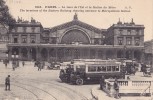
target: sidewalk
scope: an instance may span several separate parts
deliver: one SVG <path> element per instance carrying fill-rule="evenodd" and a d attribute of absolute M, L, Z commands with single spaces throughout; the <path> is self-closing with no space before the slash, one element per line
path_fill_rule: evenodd
<path fill-rule="evenodd" d="M 133 97 L 122 97 L 118 99 L 111 97 L 108 96 L 104 91 L 100 90 L 100 86 L 98 85 L 96 86 L 94 86 L 91 91 L 91 92 L 93 96 L 96 100 L 153 100 L 153 97 L 142 97 L 144 96 L 140 97 L 141 96 Z"/>

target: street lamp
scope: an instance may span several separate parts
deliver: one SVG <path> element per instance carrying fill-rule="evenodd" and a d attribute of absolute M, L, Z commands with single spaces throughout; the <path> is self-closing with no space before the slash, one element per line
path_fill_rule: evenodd
<path fill-rule="evenodd" d="M 18 56 L 15 51 L 14 54 L 12 56 L 12 66 L 14 71 L 17 66 L 18 68 L 18 62 L 19 64 L 18 60 Z"/>

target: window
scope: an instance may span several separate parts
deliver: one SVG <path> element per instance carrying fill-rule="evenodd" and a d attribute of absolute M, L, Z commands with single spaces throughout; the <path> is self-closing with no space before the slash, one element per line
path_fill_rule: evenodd
<path fill-rule="evenodd" d="M 137 36 L 138 34 L 139 36 L 139 30 L 138 29 L 135 31 Z"/>
<path fill-rule="evenodd" d="M 118 39 L 118 45 L 123 45 L 123 38 L 121 37 L 119 38 Z"/>
<path fill-rule="evenodd" d="M 31 43 L 35 43 L 36 41 L 36 37 L 35 36 L 31 36 Z"/>
<path fill-rule="evenodd" d="M 18 38 L 14 38 L 14 43 L 18 43 Z"/>
<path fill-rule="evenodd" d="M 111 66 L 107 66 L 107 71 L 111 71 Z"/>
<path fill-rule="evenodd" d="M 112 71 L 116 71 L 116 66 L 112 66 Z"/>
<path fill-rule="evenodd" d="M 22 43 L 27 43 L 27 36 L 22 36 Z"/>
<path fill-rule="evenodd" d="M 94 40 L 94 44 L 99 44 L 99 39 L 95 38 Z"/>
<path fill-rule="evenodd" d="M 135 45 L 138 46 L 140 45 L 140 38 L 135 38 Z"/>
<path fill-rule="evenodd" d="M 116 71 L 119 71 L 119 66 L 116 66 Z"/>
<path fill-rule="evenodd" d="M 96 71 L 96 67 L 94 66 L 89 66 L 88 69 L 89 72 L 95 72 Z"/>
<path fill-rule="evenodd" d="M 106 71 L 106 66 L 102 66 L 102 71 Z"/>
<path fill-rule="evenodd" d="M 76 71 L 83 72 L 85 72 L 85 65 L 79 65 L 81 66 L 76 66 Z"/>
<path fill-rule="evenodd" d="M 17 32 L 18 28 L 19 27 L 15 27 L 15 32 Z"/>
<path fill-rule="evenodd" d="M 132 44 L 132 40 L 129 36 L 127 39 L 126 37 L 126 43 L 127 45 L 131 45 Z"/>
<path fill-rule="evenodd" d="M 51 42 L 52 44 L 56 44 L 56 37 L 53 37 Z"/>
<path fill-rule="evenodd" d="M 30 28 L 32 29 L 32 33 L 36 32 L 35 31 L 35 27 Z"/>
<path fill-rule="evenodd" d="M 97 71 L 102 71 L 102 67 L 100 66 L 98 66 L 97 69 Z"/>
<path fill-rule="evenodd" d="M 127 35 L 131 35 L 131 30 L 127 30 Z"/>
<path fill-rule="evenodd" d="M 119 31 L 119 35 L 122 35 L 123 30 L 120 29 Z"/>
<path fill-rule="evenodd" d="M 44 43 L 49 43 L 49 38 L 44 38 Z"/>
<path fill-rule="evenodd" d="M 23 32 L 26 33 L 26 29 L 28 28 L 24 27 L 23 28 Z"/>

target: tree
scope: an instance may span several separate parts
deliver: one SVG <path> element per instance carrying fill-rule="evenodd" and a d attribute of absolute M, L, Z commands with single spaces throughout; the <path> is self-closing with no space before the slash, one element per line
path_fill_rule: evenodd
<path fill-rule="evenodd" d="M 3 26 L 9 25 L 7 26 L 12 25 L 15 21 L 15 20 L 11 15 L 9 12 L 9 9 L 7 5 L 5 5 L 5 1 L 4 0 L 0 0 L 0 24 L 5 25 Z"/>

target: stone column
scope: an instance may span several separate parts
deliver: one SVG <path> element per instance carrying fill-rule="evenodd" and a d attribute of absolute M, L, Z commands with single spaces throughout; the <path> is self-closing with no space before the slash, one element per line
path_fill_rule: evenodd
<path fill-rule="evenodd" d="M 18 48 L 19 52 L 18 59 L 22 60 L 22 57 L 21 48 Z"/>
<path fill-rule="evenodd" d="M 47 48 L 47 54 L 48 52 L 47 58 L 48 56 L 47 61 L 51 60 L 50 59 L 50 52 L 49 54 L 50 49 L 48 48 Z"/>
<path fill-rule="evenodd" d="M 32 60 L 31 59 L 31 48 L 26 49 L 28 50 L 28 61 Z"/>
<path fill-rule="evenodd" d="M 126 37 L 124 36 L 123 40 L 123 44 L 126 45 Z"/>
<path fill-rule="evenodd" d="M 97 59 L 98 59 L 98 49 L 95 49 L 95 53 L 94 58 Z"/>
<path fill-rule="evenodd" d="M 134 50 L 131 50 L 131 59 L 134 59 Z"/>
<path fill-rule="evenodd" d="M 41 56 L 40 51 L 41 53 L 41 48 L 40 47 L 36 47 L 36 60 L 41 60 Z"/>
<path fill-rule="evenodd" d="M 9 50 L 8 55 L 8 59 L 11 60 L 12 56 L 12 47 L 9 47 L 8 50 Z"/>
<path fill-rule="evenodd" d="M 132 45 L 135 45 L 135 40 L 133 35 L 132 38 Z"/>

